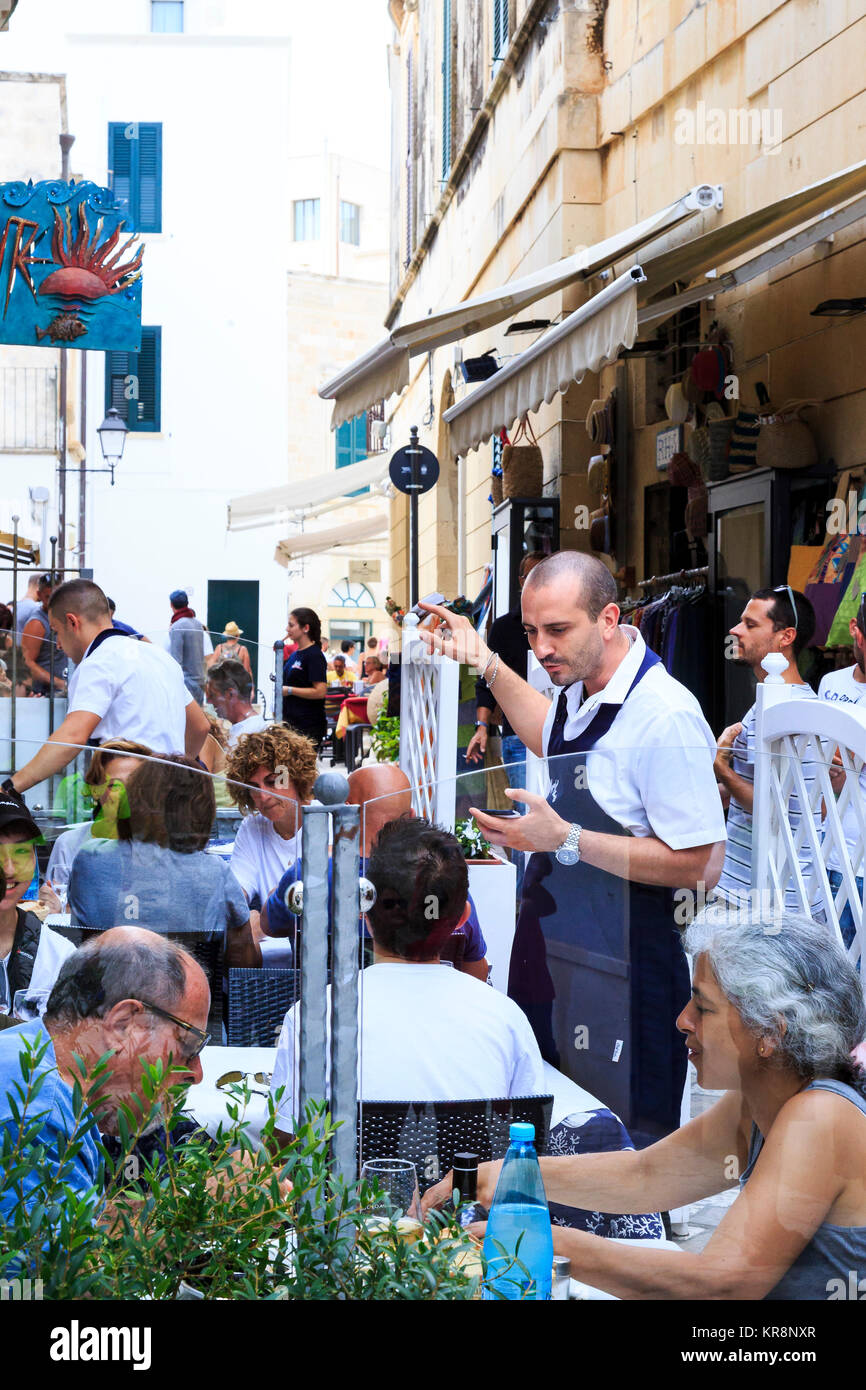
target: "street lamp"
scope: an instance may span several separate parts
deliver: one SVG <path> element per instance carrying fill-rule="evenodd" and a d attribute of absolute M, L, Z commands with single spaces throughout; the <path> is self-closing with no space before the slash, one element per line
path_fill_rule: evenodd
<path fill-rule="evenodd" d="M 104 461 L 109 466 L 107 471 L 111 473 L 111 485 L 114 486 L 114 468 L 121 460 L 128 431 L 128 426 L 114 407 L 108 409 L 107 413 L 97 432 Z M 105 471 L 107 470 L 87 470 L 91 471 Z"/>

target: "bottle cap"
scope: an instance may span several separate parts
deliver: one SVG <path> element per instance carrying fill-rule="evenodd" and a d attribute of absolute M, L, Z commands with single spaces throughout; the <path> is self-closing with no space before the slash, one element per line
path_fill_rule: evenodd
<path fill-rule="evenodd" d="M 515 1122 L 510 1125 L 509 1134 L 511 1141 L 524 1142 L 530 1142 L 534 1141 L 535 1135 L 535 1127 L 533 1124 L 524 1122 Z"/>
<path fill-rule="evenodd" d="M 454 1153 L 453 1164 L 453 1170 L 470 1170 L 478 1167 L 479 1157 L 476 1153 L 466 1152 Z"/>
<path fill-rule="evenodd" d="M 553 1271 L 554 1277 L 564 1278 L 570 1277 L 571 1269 L 571 1262 L 569 1257 L 558 1255 L 553 1258 Z"/>

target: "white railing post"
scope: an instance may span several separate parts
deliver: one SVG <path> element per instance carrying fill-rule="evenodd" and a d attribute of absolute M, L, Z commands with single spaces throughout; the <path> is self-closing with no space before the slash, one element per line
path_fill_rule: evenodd
<path fill-rule="evenodd" d="M 459 666 L 455 661 L 430 653 L 418 634 L 418 618 L 410 612 L 404 618 L 402 628 L 400 742 L 399 765 L 409 778 L 415 813 L 453 831 L 456 795 L 457 728 L 459 693 Z"/>
<path fill-rule="evenodd" d="M 768 889 L 771 882 L 770 865 L 770 851 L 772 828 L 772 799 L 771 783 L 773 772 L 771 750 L 764 732 L 764 715 L 771 708 L 784 700 L 790 699 L 792 687 L 782 679 L 788 664 L 782 653 L 770 653 L 761 663 L 767 674 L 764 681 L 758 684 L 756 691 L 756 716 L 751 878 L 752 904 L 756 908 L 765 901 L 763 895 Z"/>

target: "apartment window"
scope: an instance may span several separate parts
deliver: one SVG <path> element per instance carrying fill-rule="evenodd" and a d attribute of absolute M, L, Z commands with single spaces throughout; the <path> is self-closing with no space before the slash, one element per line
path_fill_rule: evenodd
<path fill-rule="evenodd" d="M 318 240 L 320 236 L 320 201 L 318 198 L 294 201 L 294 241 L 301 241 Z"/>
<path fill-rule="evenodd" d="M 125 209 L 126 231 L 161 232 L 162 224 L 162 123 L 129 122 L 110 122 L 108 128 L 108 181 L 118 201 Z"/>
<path fill-rule="evenodd" d="M 184 33 L 184 5 L 183 0 L 151 0 L 151 32 L 158 33 Z"/>
<path fill-rule="evenodd" d="M 327 598 L 327 607 L 333 607 L 374 608 L 376 606 L 373 594 L 363 583 L 344 578 L 335 585 Z"/>
<path fill-rule="evenodd" d="M 335 431 L 336 445 L 336 465 L 338 469 L 363 461 L 368 455 L 368 424 L 366 411 L 341 425 Z M 354 497 L 368 493 L 369 488 L 364 487 L 347 495 Z"/>
<path fill-rule="evenodd" d="M 442 181 L 447 181 L 450 173 L 452 160 L 453 102 L 453 46 L 452 23 L 452 0 L 443 0 L 443 49 L 442 72 Z"/>
<path fill-rule="evenodd" d="M 505 57 L 509 42 L 509 0 L 493 0 L 493 60 L 498 61 Z"/>
<path fill-rule="evenodd" d="M 355 204 L 340 200 L 340 241 L 355 246 L 360 246 L 360 207 Z"/>
<path fill-rule="evenodd" d="M 406 169 L 406 224 L 405 228 L 406 244 L 404 268 L 408 268 L 415 248 L 415 179 L 414 175 L 415 141 L 415 96 L 413 55 L 411 49 L 407 56 L 406 79 L 407 125 L 406 134 L 407 138 Z"/>
<path fill-rule="evenodd" d="M 142 326 L 141 348 L 138 352 L 106 351 L 105 392 L 105 409 L 115 408 L 126 422 L 130 431 L 159 433 L 161 426 L 161 327 Z"/>

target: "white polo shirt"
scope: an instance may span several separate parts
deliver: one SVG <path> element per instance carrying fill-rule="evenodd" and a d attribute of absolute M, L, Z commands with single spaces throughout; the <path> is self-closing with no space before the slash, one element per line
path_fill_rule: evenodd
<path fill-rule="evenodd" d="M 234 748 L 244 734 L 262 731 L 267 728 L 267 721 L 259 714 L 253 712 L 244 719 L 232 725 L 228 733 L 228 748 Z"/>
<path fill-rule="evenodd" d="M 609 729 L 586 755 L 586 786 L 603 812 L 637 837 L 655 836 L 675 851 L 726 840 L 725 820 L 713 766 L 717 744 L 696 698 L 659 663 L 651 667 L 623 705 Z M 646 643 L 635 627 L 622 625 L 632 647 L 604 689 L 588 697 L 581 706 L 583 681 L 567 688 L 565 739 L 574 740 L 589 723 L 601 703 L 622 704 L 646 653 Z M 549 762 L 550 800 L 554 808 L 564 778 L 574 776 L 575 758 L 562 754 Z M 544 723 L 543 746 L 546 755 L 559 697 L 558 690 Z"/>
<path fill-rule="evenodd" d="M 140 742 L 157 753 L 184 752 L 185 744 L 186 706 L 194 699 L 184 685 L 182 669 L 168 654 L 152 644 L 119 635 L 105 639 L 94 649 L 92 644 L 70 679 L 67 712 L 86 711 L 101 717 L 91 736 L 99 742 L 112 738 L 124 738 Z"/>

